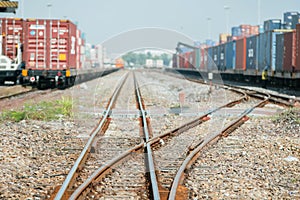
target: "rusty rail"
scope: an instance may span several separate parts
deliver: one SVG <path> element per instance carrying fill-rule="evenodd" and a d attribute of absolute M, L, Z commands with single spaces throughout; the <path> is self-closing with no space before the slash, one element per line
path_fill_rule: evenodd
<path fill-rule="evenodd" d="M 123 161 L 133 153 L 139 151 L 143 150 L 143 148 L 145 148 L 146 143 L 142 143 L 128 150 L 120 155 L 109 162 L 104 166 L 103 166 L 96 171 L 81 185 L 74 192 L 70 198 L 71 199 L 81 199 L 88 193 L 90 188 L 93 186 L 93 182 L 97 181 L 104 177 L 114 166 Z M 247 95 L 243 93 L 243 96 L 238 99 L 211 110 L 205 113 L 201 116 L 196 119 L 189 122 L 179 127 L 174 129 L 170 132 L 164 133 L 154 138 L 149 139 L 148 143 L 152 146 L 160 142 L 160 140 L 166 137 L 171 136 L 182 133 L 208 120 L 209 120 L 208 115 L 213 113 L 221 109 L 226 107 L 230 107 L 235 104 L 237 104 L 244 100 L 247 100 Z"/>
<path fill-rule="evenodd" d="M 94 140 L 96 136 L 103 128 L 106 124 L 106 122 L 110 114 L 110 112 L 123 85 L 128 76 L 128 73 L 122 77 L 117 86 L 113 94 L 108 103 L 105 114 L 104 115 L 95 128 L 92 132 L 90 137 L 82 151 L 75 163 L 69 172 L 63 184 L 56 195 L 55 200 L 59 200 L 63 198 L 66 198 L 67 194 L 66 194 L 68 189 L 69 190 L 72 186 L 77 176 L 78 171 L 80 171 L 81 167 L 87 158 Z"/>
<path fill-rule="evenodd" d="M 220 132 L 216 134 L 207 136 L 199 142 L 197 146 L 186 158 L 177 172 L 172 184 L 168 199 L 171 200 L 175 200 L 180 183 L 183 181 L 184 177 L 185 170 L 191 166 L 200 155 L 200 151 L 207 146 L 217 141 L 221 138 L 227 136 L 243 123 L 248 120 L 248 119 L 247 115 L 252 112 L 255 108 L 264 106 L 264 105 L 268 103 L 270 96 L 264 98 L 265 99 L 260 102 L 249 109 L 247 109 L 235 120 L 227 126 Z"/>

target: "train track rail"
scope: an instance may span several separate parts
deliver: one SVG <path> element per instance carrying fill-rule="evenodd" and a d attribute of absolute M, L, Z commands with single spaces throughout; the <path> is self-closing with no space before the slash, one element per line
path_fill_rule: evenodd
<path fill-rule="evenodd" d="M 216 134 L 212 134 L 208 135 L 202 139 L 199 143 L 187 157 L 183 162 L 178 171 L 174 179 L 168 198 L 169 200 L 173 200 L 180 195 L 185 197 L 183 198 L 187 198 L 186 194 L 181 195 L 182 191 L 186 190 L 184 186 L 180 185 L 184 179 L 185 173 L 191 166 L 201 154 L 201 151 L 205 148 L 206 148 L 210 145 L 212 145 L 222 138 L 226 137 L 232 132 L 246 121 L 248 120 L 248 119 L 247 115 L 252 112 L 255 108 L 264 106 L 264 105 L 268 103 L 270 96 L 271 95 L 265 95 L 265 96 L 264 100 L 263 100 L 252 107 L 248 109 L 245 110 L 238 118 L 234 120 L 221 131 L 220 132 Z"/>
<path fill-rule="evenodd" d="M 2 96 L 1 95 L 0 100 L 3 100 L 12 98 L 16 97 L 20 97 L 27 94 L 32 93 L 38 90 L 36 89 L 30 89 L 32 90 L 24 91 L 8 95 Z"/>
<path fill-rule="evenodd" d="M 173 130 L 155 137 L 152 137 L 150 121 L 140 93 L 138 84 L 136 78 L 134 80 L 136 98 L 140 114 L 140 129 L 143 133 L 143 140 L 138 144 L 125 150 L 117 156 L 115 156 L 97 169 L 76 188 L 73 185 L 75 180 L 83 166 L 87 156 L 86 154 L 91 150 L 92 138 L 88 145 L 85 146 L 86 151 L 84 155 L 80 155 L 75 164 L 70 171 L 64 183 L 56 195 L 55 199 L 89 199 L 103 197 L 101 194 L 103 187 L 110 187 L 107 183 L 114 185 L 113 187 L 120 188 L 120 183 L 114 183 L 110 176 L 122 176 L 123 171 L 118 168 L 125 168 L 145 165 L 146 171 L 140 171 L 133 175 L 147 177 L 145 184 L 140 181 L 135 182 L 137 177 L 117 178 L 120 182 L 125 181 L 127 185 L 126 189 L 120 189 L 118 194 L 114 193 L 113 198 L 129 198 L 128 193 L 128 189 L 139 196 L 139 198 L 146 199 L 185 199 L 187 189 L 179 185 L 183 179 L 183 173 L 188 166 L 200 155 L 201 151 L 220 139 L 227 136 L 234 130 L 248 120 L 247 115 L 252 112 L 255 108 L 265 106 L 270 100 L 270 95 L 260 96 L 263 100 L 253 106 L 251 105 L 238 116 L 228 125 L 218 133 L 213 133 L 205 135 L 201 134 L 194 134 L 195 139 L 191 139 L 190 143 L 186 144 L 186 149 L 179 153 L 183 155 L 177 160 L 172 160 L 177 163 L 162 173 L 163 169 L 157 167 L 157 162 L 161 160 L 154 154 L 158 151 L 164 152 L 163 147 L 171 149 L 172 145 L 172 139 L 186 133 L 185 137 L 190 136 L 186 132 L 209 120 L 211 115 L 218 112 L 222 109 L 228 107 L 232 107 L 248 100 L 248 95 L 259 95 L 252 92 L 246 92 L 242 90 L 234 88 L 226 88 L 242 94 L 239 98 L 216 108 L 209 110 L 202 115 L 191 121 Z M 103 128 L 98 126 L 93 132 L 93 135 L 100 131 L 104 134 Z M 137 191 L 142 189 L 148 190 L 142 194 Z M 111 113 L 111 109 L 108 108 L 106 114 Z M 115 189 L 106 189 L 110 191 Z M 107 118 L 111 118 L 108 114 Z M 140 161 L 144 158 L 144 162 Z M 113 92 L 115 94 L 120 92 Z M 109 102 L 113 105 L 115 103 Z M 124 190 L 124 193 L 120 192 Z"/>
<path fill-rule="evenodd" d="M 149 164 L 153 166 L 147 166 L 147 173 L 149 173 L 149 187 L 151 191 L 149 195 L 154 199 L 160 199 L 161 193 L 168 194 L 168 192 L 162 190 L 161 185 L 156 178 L 158 176 L 155 173 L 156 170 L 153 163 L 153 156 L 148 154 L 153 146 L 160 146 L 162 140 L 167 140 L 168 137 L 173 137 L 190 129 L 208 120 L 210 118 L 207 116 L 223 108 L 227 107 L 231 107 L 247 99 L 247 95 L 243 94 L 239 99 L 235 100 L 217 108 L 211 110 L 205 113 L 197 119 L 193 120 L 188 123 L 169 132 L 161 135 L 157 137 L 150 139 L 150 136 L 146 134 L 144 135 L 144 142 L 122 153 L 120 156 L 116 157 L 97 170 L 79 187 L 78 187 L 70 197 L 70 199 L 81 199 L 86 198 L 87 195 L 97 183 L 95 182 L 99 182 L 115 169 L 116 165 L 123 163 L 131 157 L 137 152 L 143 152 L 147 153 L 146 159 L 146 163 L 151 163 Z M 146 114 L 141 98 L 137 97 L 141 110 L 141 116 L 145 115 L 141 120 L 142 128 L 146 133 L 149 132 L 148 126 L 149 120 L 147 120 Z"/>

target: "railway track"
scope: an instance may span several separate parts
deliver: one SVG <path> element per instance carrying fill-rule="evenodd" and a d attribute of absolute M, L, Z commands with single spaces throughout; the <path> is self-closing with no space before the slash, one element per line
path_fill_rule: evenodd
<path fill-rule="evenodd" d="M 115 108 L 117 100 L 122 87 L 127 87 L 125 95 L 134 96 L 128 93 L 130 87 L 124 85 L 125 79 L 119 84 L 99 125 L 91 134 L 93 138 L 98 132 L 102 136 L 96 140 L 91 138 L 85 148 L 85 155 L 81 154 L 58 192 L 51 196 L 56 199 L 68 199 L 120 198 L 125 199 L 135 198 L 146 199 L 176 199 L 186 199 L 187 188 L 179 186 L 179 191 L 177 189 L 182 181 L 182 172 L 200 155 L 200 151 L 206 148 L 218 140 L 225 137 L 242 124 L 249 119 L 247 115 L 252 112 L 255 108 L 265 106 L 270 100 L 270 95 L 261 96 L 252 92 L 247 92 L 234 88 L 226 88 L 234 91 L 240 94 L 239 98 L 217 107 L 208 110 L 195 119 L 188 122 L 179 127 L 165 133 L 158 135 L 153 135 L 149 117 L 140 94 L 139 87 L 137 81 L 132 77 L 127 79 L 127 83 L 134 79 L 136 95 L 139 110 L 135 110 L 129 105 L 125 115 Z M 136 126 L 127 132 L 134 132 L 132 135 L 114 130 L 109 131 L 109 125 L 115 124 L 130 123 L 125 120 L 121 123 L 117 122 L 121 119 L 130 117 L 133 119 L 139 118 L 140 127 Z M 223 109 L 237 105 L 244 109 L 242 113 L 225 115 Z M 226 126 L 221 130 L 212 130 L 213 125 L 225 119 Z M 250 95 L 255 96 L 256 100 L 247 102 Z M 209 132 L 204 132 L 203 129 L 197 129 L 202 126 Z M 110 134 L 104 135 L 106 128 Z M 133 131 L 137 129 L 140 130 L 140 134 Z M 84 163 L 87 158 L 89 158 L 86 165 Z M 80 171 L 84 175 L 78 175 Z M 88 155 L 89 152 L 93 153 Z"/>

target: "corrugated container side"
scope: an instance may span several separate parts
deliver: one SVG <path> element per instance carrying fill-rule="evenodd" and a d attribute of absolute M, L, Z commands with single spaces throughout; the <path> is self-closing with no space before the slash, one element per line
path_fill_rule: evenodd
<path fill-rule="evenodd" d="M 209 47 L 205 50 L 207 51 L 206 55 L 207 53 L 206 62 L 206 66 L 205 68 L 209 71 L 215 69 L 215 65 L 213 59 L 213 47 Z"/>
<path fill-rule="evenodd" d="M 296 65 L 295 70 L 300 71 L 300 24 L 297 24 L 296 27 Z"/>
<path fill-rule="evenodd" d="M 179 68 L 184 68 L 185 56 L 184 54 L 179 54 Z"/>
<path fill-rule="evenodd" d="M 259 39 L 259 63 L 258 61 L 259 66 L 258 67 L 261 72 L 265 67 L 267 65 L 274 71 L 275 71 L 276 55 L 276 35 L 281 34 L 283 33 L 279 32 L 267 31 L 269 32 L 267 32 L 260 34 Z"/>
<path fill-rule="evenodd" d="M 189 59 L 190 61 L 190 52 L 186 52 L 185 54 L 184 52 L 184 68 L 189 68 L 190 66 Z"/>
<path fill-rule="evenodd" d="M 212 58 L 215 65 L 217 68 L 219 65 L 219 46 L 214 46 L 212 49 Z"/>
<path fill-rule="evenodd" d="M 247 70 L 250 69 L 250 70 L 254 70 L 258 69 L 258 42 L 258 36 L 256 35 L 254 36 L 248 37 L 246 40 L 247 44 L 246 49 L 246 66 Z"/>
<path fill-rule="evenodd" d="M 241 36 L 245 37 L 250 35 L 251 33 L 251 27 L 253 26 L 249 25 L 240 25 L 241 32 Z"/>
<path fill-rule="evenodd" d="M 246 70 L 246 38 L 243 38 L 236 41 L 236 68 L 234 69 L 241 70 Z"/>
<path fill-rule="evenodd" d="M 198 49 L 195 49 L 195 62 L 194 60 L 195 64 L 194 67 L 198 69 L 200 68 L 200 50 L 201 52 L 200 48 L 196 48 Z"/>
<path fill-rule="evenodd" d="M 71 22 L 64 20 L 50 20 L 38 19 L 36 20 L 28 20 L 26 23 L 25 36 L 26 40 L 25 45 L 25 50 L 26 54 L 25 61 L 27 64 L 28 68 L 42 70 L 46 69 L 57 70 L 72 69 L 76 69 L 76 59 L 77 55 L 76 49 L 77 45 L 76 40 L 76 32 L 77 28 L 76 25 Z"/>
<path fill-rule="evenodd" d="M 2 46 L 0 54 L 5 55 L 11 59 L 16 59 L 17 57 L 17 53 L 18 43 L 23 44 L 24 40 L 25 40 L 24 35 L 24 22 L 22 19 L 16 18 L 1 18 L 0 21 L 0 29 L 2 37 L 2 41 L 0 41 Z"/>
<path fill-rule="evenodd" d="M 226 68 L 226 64 L 225 59 L 226 57 L 225 52 L 226 54 L 225 49 L 225 44 L 221 44 L 220 46 L 219 44 L 218 53 L 218 59 L 219 57 L 218 68 L 219 70 L 224 71 Z"/>
<path fill-rule="evenodd" d="M 279 72 L 283 71 L 283 65 L 284 49 L 284 34 L 278 34 L 280 35 L 276 35 L 276 61 L 275 68 L 276 66 L 276 71 Z"/>
<path fill-rule="evenodd" d="M 296 34 L 294 30 L 293 32 L 285 33 L 284 34 L 284 49 L 283 70 L 286 71 L 292 71 L 292 67 L 296 65 Z"/>
<path fill-rule="evenodd" d="M 225 65 L 226 69 L 235 69 L 236 53 L 236 42 L 234 41 L 232 41 L 225 44 Z"/>

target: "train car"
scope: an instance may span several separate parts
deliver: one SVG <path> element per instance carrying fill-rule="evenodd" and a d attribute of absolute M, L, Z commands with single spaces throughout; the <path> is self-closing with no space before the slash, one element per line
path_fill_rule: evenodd
<path fill-rule="evenodd" d="M 23 35 L 24 27 L 24 21 L 19 18 L 0 18 L 0 24 L 1 38 L 0 45 L 1 43 L 0 52 L 0 84 L 5 84 L 3 83 L 9 82 L 13 84 L 16 84 L 21 71 L 23 57 L 22 52 L 22 44 L 24 41 L 24 33 Z"/>
<path fill-rule="evenodd" d="M 54 87 L 63 88 L 74 84 L 76 76 L 76 70 L 81 66 L 77 66 L 78 62 L 78 52 L 76 51 L 78 43 L 77 42 L 77 28 L 75 24 L 67 20 L 30 19 L 25 22 L 25 41 L 23 47 L 23 60 L 26 65 L 26 69 L 22 70 L 22 78 L 21 83 L 24 85 L 31 85 L 39 87 L 37 88 Z"/>

